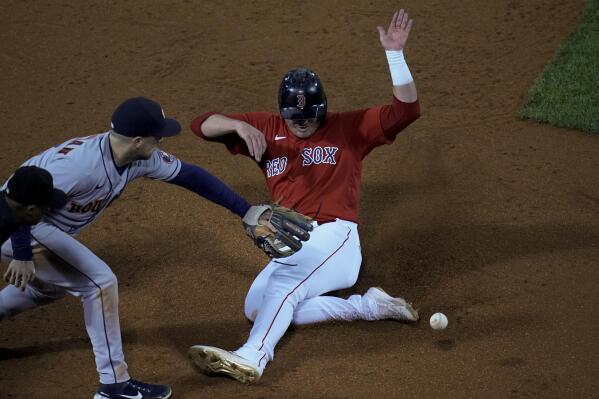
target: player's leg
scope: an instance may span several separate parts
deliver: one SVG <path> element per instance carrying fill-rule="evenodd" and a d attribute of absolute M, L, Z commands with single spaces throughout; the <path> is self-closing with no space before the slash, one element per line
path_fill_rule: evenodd
<path fill-rule="evenodd" d="M 118 315 L 118 297 L 116 277 L 105 263 L 79 242 L 53 226 L 42 224 L 33 229 L 32 234 L 41 245 L 36 244 L 34 248 L 34 261 L 36 268 L 36 280 L 26 288 L 24 293 L 14 287 L 0 293 L 11 314 L 45 303 L 63 296 L 67 293 L 78 296 L 82 299 L 87 332 L 90 337 L 95 355 L 97 368 L 100 375 L 100 387 L 93 399 L 137 397 L 143 393 L 143 398 L 168 398 L 171 394 L 171 388 L 165 385 L 148 384 L 129 378 L 122 348 Z"/>
<path fill-rule="evenodd" d="M 314 302 L 310 302 L 324 293 L 353 286 L 358 276 L 361 261 L 361 257 L 357 227 L 354 223 L 339 221 L 317 227 L 311 234 L 311 238 L 298 253 L 284 259 L 271 262 L 255 280 L 246 299 L 245 312 L 249 319 L 256 318 L 247 342 L 235 352 L 228 352 L 218 348 L 199 345 L 190 348 L 190 356 L 202 371 L 209 373 L 223 373 L 243 382 L 251 382 L 259 379 L 267 362 L 274 358 L 274 348 L 296 315 L 299 304 L 304 303 L 305 309 L 298 314 L 299 322 L 314 322 L 343 317 L 354 319 L 370 317 L 374 319 L 381 315 L 380 308 L 373 310 L 370 299 L 376 294 L 381 299 L 398 300 L 387 295 L 381 289 L 373 288 L 364 296 L 354 296 L 347 300 L 331 297 L 322 297 Z"/>
<path fill-rule="evenodd" d="M 26 287 L 24 291 L 12 285 L 8 285 L 0 291 L 0 322 L 8 317 L 12 317 L 22 312 L 35 307 L 47 304 L 55 300 L 66 296 L 64 292 L 56 296 L 49 295 L 47 295 L 44 289 L 37 286 L 36 282 L 32 282 Z M 56 292 L 52 287 L 50 292 Z"/>
<path fill-rule="evenodd" d="M 364 295 L 353 295 L 346 299 L 332 296 L 319 296 L 308 298 L 297 304 L 293 314 L 292 325 L 303 325 L 335 320 L 340 321 L 369 320 L 367 321 L 390 319 L 409 321 L 418 320 L 417 312 L 402 298 L 389 296 L 381 288 L 373 287 Z M 244 313 L 249 320 L 254 321 L 262 305 L 265 291 L 272 273 L 279 267 L 290 267 L 297 266 L 284 259 L 280 260 L 274 259 L 256 277 L 249 290 L 245 300 Z M 354 270 L 358 266 L 360 257 L 350 259 Z"/>
<path fill-rule="evenodd" d="M 297 325 L 303 325 L 335 320 L 340 321 L 368 320 L 368 321 L 392 319 L 402 321 L 418 321 L 418 313 L 410 304 L 400 297 L 393 297 L 389 295 L 379 287 L 372 287 L 363 295 L 353 295 L 346 299 L 330 296 L 319 296 L 307 299 L 299 303 L 294 312 L 292 324 Z"/>
<path fill-rule="evenodd" d="M 262 305 L 265 291 L 270 277 L 277 267 L 285 265 L 283 261 L 271 260 L 257 276 L 254 280 L 246 296 L 244 306 L 244 311 L 246 318 L 253 322 L 256 318 L 258 312 Z"/>
<path fill-rule="evenodd" d="M 227 374 L 243 382 L 250 382 L 259 379 L 267 362 L 272 360 L 275 345 L 286 331 L 293 317 L 294 308 L 307 297 L 320 295 L 327 292 L 351 286 L 356 282 L 360 261 L 359 245 L 356 224 L 339 221 L 316 227 L 311 233 L 310 241 L 305 242 L 302 249 L 290 257 L 271 262 L 254 283 L 246 301 L 246 315 L 252 318 L 256 313 L 256 318 L 248 340 L 241 348 L 232 353 L 217 348 L 198 345 L 190 348 L 190 356 L 201 370 L 208 373 L 215 372 Z M 255 307 L 262 300 L 257 313 Z"/>
<path fill-rule="evenodd" d="M 39 306 L 45 305 L 65 296 L 66 293 L 56 287 L 46 286 L 37 280 L 27 285 L 24 291 L 12 285 L 8 285 L 0 291 L 0 321 L 18 314 L 29 309 Z"/>
<path fill-rule="evenodd" d="M 303 300 L 295 307 L 291 324 L 304 325 L 330 321 L 347 321 L 364 320 L 371 321 L 392 319 L 402 321 L 418 321 L 418 313 L 410 304 L 400 297 L 393 297 L 389 295 L 379 287 L 372 287 L 363 295 L 353 295 L 346 299 L 332 296 L 317 296 Z M 263 275 L 258 277 L 246 297 L 245 308 L 245 315 L 249 320 L 254 321 L 262 304 L 264 292 L 267 282 Z"/>
<path fill-rule="evenodd" d="M 80 297 L 83 303 L 86 328 L 94 350 L 97 369 L 100 375 L 100 382 L 104 384 L 121 383 L 130 379 L 123 356 L 118 310 L 118 289 L 116 277 L 107 264 L 86 247 L 75 239 L 54 226 L 46 223 L 40 223 L 32 229 L 32 237 L 44 250 L 38 254 L 41 259 L 36 266 L 36 272 L 37 278 L 49 284 L 60 287 L 72 295 Z"/>
<path fill-rule="evenodd" d="M 18 288 L 13 285 L 9 285 L 0 291 L 0 321 L 6 318 L 14 316 L 22 312 L 32 308 L 50 303 L 65 296 L 66 292 L 59 287 L 48 284 L 37 278 L 27 285 L 24 291 Z M 7 240 L 2 247 L 2 262 L 7 265 L 13 258 L 11 241 Z M 40 261 L 38 255 L 34 254 L 34 262 L 37 270 L 43 270 L 43 266 Z"/>
<path fill-rule="evenodd" d="M 301 301 L 296 307 L 293 314 L 292 323 L 298 325 L 309 324 L 333 320 L 349 321 L 358 320 L 375 320 L 379 319 L 375 303 L 366 296 L 358 295 L 353 295 L 347 299 L 330 296 L 318 296 Z M 279 267 L 291 266 L 281 261 L 273 260 L 263 269 L 255 279 L 250 288 L 246 297 L 244 309 L 245 315 L 250 321 L 254 321 L 263 303 L 264 296 L 271 274 Z"/>
<path fill-rule="evenodd" d="M 300 252 L 284 260 L 290 265 L 278 265 L 271 275 L 264 293 L 262 306 L 259 310 L 248 340 L 236 353 L 244 358 L 256 361 L 261 370 L 274 356 L 274 348 L 291 323 L 295 309 L 300 302 L 327 292 L 352 286 L 357 279 L 361 258 L 356 224 L 340 221 L 317 227 L 311 234 L 311 238 Z"/>

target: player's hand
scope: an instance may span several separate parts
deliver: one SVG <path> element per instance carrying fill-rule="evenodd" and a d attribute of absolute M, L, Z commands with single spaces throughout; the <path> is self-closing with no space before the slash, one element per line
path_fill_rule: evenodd
<path fill-rule="evenodd" d="M 243 139 L 247 146 L 250 155 L 258 162 L 259 162 L 267 147 L 266 141 L 263 133 L 251 125 L 244 122 L 240 122 L 237 127 L 236 131 L 240 138 Z"/>
<path fill-rule="evenodd" d="M 6 282 L 13 285 L 18 288 L 24 291 L 26 286 L 29 282 L 33 281 L 35 277 L 35 269 L 33 261 L 28 261 L 12 260 L 9 265 L 3 277 Z"/>
<path fill-rule="evenodd" d="M 380 41 L 385 50 L 396 51 L 402 50 L 405 46 L 411 29 L 413 24 L 413 20 L 409 18 L 408 13 L 401 9 L 395 12 L 387 31 L 381 26 L 376 27 L 379 31 Z"/>

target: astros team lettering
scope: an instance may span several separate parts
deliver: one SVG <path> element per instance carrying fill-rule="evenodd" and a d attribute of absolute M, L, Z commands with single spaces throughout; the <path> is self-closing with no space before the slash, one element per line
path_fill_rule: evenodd
<path fill-rule="evenodd" d="M 69 212 L 74 213 L 79 213 L 96 212 L 100 209 L 102 201 L 103 200 L 96 200 L 84 205 L 80 205 L 73 202 L 70 203 L 70 207 Z"/>
<path fill-rule="evenodd" d="M 337 163 L 335 157 L 339 147 L 327 147 L 329 146 L 322 147 L 318 146 L 313 148 L 309 147 L 303 149 L 301 153 L 303 159 L 302 166 L 308 166 L 314 164 L 331 164 L 335 165 Z"/>

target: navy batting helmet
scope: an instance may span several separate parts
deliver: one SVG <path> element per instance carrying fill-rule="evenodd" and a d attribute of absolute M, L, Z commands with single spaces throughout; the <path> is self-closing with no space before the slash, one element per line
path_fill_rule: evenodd
<path fill-rule="evenodd" d="M 317 118 L 322 121 L 325 118 L 327 110 L 327 101 L 324 89 L 320 80 L 316 74 L 311 70 L 303 68 L 299 68 L 290 71 L 284 76 L 279 89 L 279 108 L 281 116 L 285 119 L 306 119 Z"/>

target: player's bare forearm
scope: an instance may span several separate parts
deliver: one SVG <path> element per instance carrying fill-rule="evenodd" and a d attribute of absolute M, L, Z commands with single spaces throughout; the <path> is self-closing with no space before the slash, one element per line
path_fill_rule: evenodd
<path fill-rule="evenodd" d="M 412 103 L 418 100 L 416 86 L 413 81 L 407 84 L 399 86 L 393 86 L 393 94 L 399 101 L 407 103 Z"/>
<path fill-rule="evenodd" d="M 204 135 L 208 138 L 215 138 L 223 136 L 232 133 L 236 133 L 243 122 L 220 114 L 213 114 L 204 121 L 201 126 L 201 130 Z"/>
<path fill-rule="evenodd" d="M 267 147 L 266 141 L 263 133 L 248 123 L 219 114 L 213 114 L 206 119 L 202 124 L 200 128 L 204 136 L 208 138 L 217 138 L 228 134 L 235 133 L 244 141 L 247 147 L 249 155 L 259 162 Z"/>

